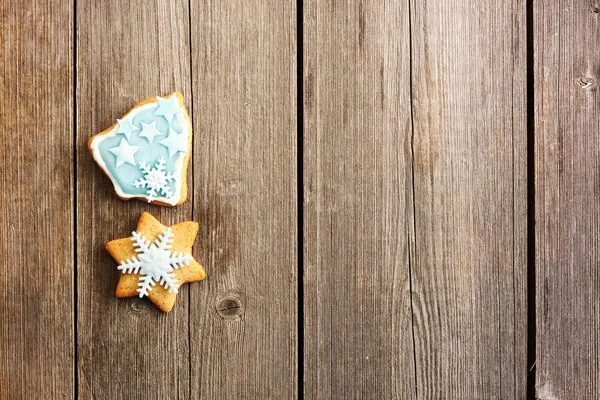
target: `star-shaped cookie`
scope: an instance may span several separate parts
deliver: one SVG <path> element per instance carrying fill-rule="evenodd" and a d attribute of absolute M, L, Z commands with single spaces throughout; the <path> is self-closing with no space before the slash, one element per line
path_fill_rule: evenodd
<path fill-rule="evenodd" d="M 198 231 L 198 223 L 189 221 L 176 224 L 170 227 L 163 225 L 149 213 L 143 212 L 139 220 L 137 228 L 130 237 L 111 241 L 106 244 L 106 248 L 112 257 L 120 264 L 118 268 L 122 273 L 116 289 L 116 297 L 147 296 L 154 304 L 164 312 L 168 312 L 173 308 L 178 288 L 183 283 L 203 280 L 206 275 L 203 268 L 192 256 L 192 247 Z"/>

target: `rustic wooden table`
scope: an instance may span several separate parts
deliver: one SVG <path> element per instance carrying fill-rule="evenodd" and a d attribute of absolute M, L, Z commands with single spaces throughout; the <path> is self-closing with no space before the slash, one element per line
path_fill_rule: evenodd
<path fill-rule="evenodd" d="M 5 1 L 0 4 L 0 315 L 0 398 L 191 399 L 600 399 L 600 278 L 598 242 L 600 235 L 600 95 L 600 4 L 594 1 L 470 0 L 217 0 Z M 137 201 L 121 202 L 85 147 L 90 136 L 106 128 L 140 99 L 181 90 L 195 125 L 189 200 L 179 208 L 160 208 Z M 206 266 L 207 280 L 183 286 L 173 311 L 165 315 L 145 300 L 114 298 L 118 272 L 103 243 L 129 234 L 145 209 L 167 224 L 193 219 L 201 224 L 193 255 Z"/>

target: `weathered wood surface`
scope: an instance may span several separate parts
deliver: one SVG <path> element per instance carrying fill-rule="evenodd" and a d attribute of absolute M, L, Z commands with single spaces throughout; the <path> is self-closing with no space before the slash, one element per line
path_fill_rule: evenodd
<path fill-rule="evenodd" d="M 526 96 L 526 15 L 524 2 L 508 0 L 481 3 L 451 0 L 442 7 L 435 1 L 415 1 L 411 3 L 414 139 L 414 230 L 410 229 L 412 245 L 412 277 L 417 388 L 420 398 L 469 399 L 524 398 L 526 393 L 527 353 L 526 278 L 527 215 L 526 158 L 527 131 Z"/>
<path fill-rule="evenodd" d="M 600 166 L 598 134 L 600 128 L 598 84 L 600 77 L 600 2 L 542 2 L 534 1 L 535 147 L 536 240 L 535 249 L 537 296 L 536 396 L 541 400 L 562 399 L 600 399 L 600 357 L 598 335 L 600 330 L 599 299 L 600 276 L 598 243 L 600 239 Z"/>
<path fill-rule="evenodd" d="M 523 398 L 526 391 L 526 96 L 525 11 L 523 3 L 504 1 L 482 7 L 456 0 L 439 12 L 439 4 L 432 2 L 411 2 L 411 29 L 408 43 L 408 8 L 399 3 L 359 2 L 340 8 L 330 2 L 314 0 L 306 2 L 305 122 L 306 126 L 305 171 L 305 282 L 306 290 L 305 329 L 306 353 L 305 392 L 308 398 L 408 398 Z M 412 297 L 409 288 L 409 263 L 412 275 Z M 411 88 L 414 128 L 411 126 Z"/>
<path fill-rule="evenodd" d="M 74 366 L 73 283 L 74 258 L 73 143 L 73 8 L 70 2 L 52 1 L 22 4 L 18 1 L 5 1 L 0 4 L 0 148 L 0 295 L 0 399 L 35 398 L 67 399 L 73 397 L 74 389 L 73 370 Z"/>
<path fill-rule="evenodd" d="M 194 122 L 196 136 L 194 158 L 194 216 L 201 223 L 199 244 L 209 276 L 204 285 L 192 286 L 190 317 L 191 357 L 191 385 L 194 398 L 211 399 L 289 399 L 297 397 L 297 325 L 298 321 L 297 296 L 298 263 L 297 256 L 297 201 L 296 32 L 296 1 L 290 0 L 278 1 L 252 0 L 220 2 L 195 0 L 191 2 Z"/>
<path fill-rule="evenodd" d="M 308 0 L 304 2 L 304 108 L 305 135 L 304 158 L 304 215 L 305 358 L 304 389 L 305 399 L 368 399 L 415 398 L 415 387 L 409 277 L 409 234 L 412 209 L 411 163 L 410 64 L 408 4 L 404 2 L 352 2 L 342 5 L 334 1 Z"/>
<path fill-rule="evenodd" d="M 114 261 L 103 247 L 107 241 L 128 236 L 135 227 L 142 211 L 149 211 L 165 225 L 192 219 L 193 197 L 179 208 L 167 208 L 148 205 L 139 201 L 124 202 L 115 198 L 112 184 L 96 165 L 87 150 L 87 141 L 94 134 L 107 128 L 139 101 L 147 97 L 167 94 L 174 90 L 181 90 L 191 113 L 190 73 L 189 18 L 187 1 L 153 2 L 138 0 L 104 2 L 78 1 L 77 6 L 77 218 L 77 277 L 78 359 L 77 368 L 79 397 L 101 399 L 196 398 L 190 395 L 188 313 L 189 285 L 183 285 L 177 297 L 176 305 L 170 313 L 164 314 L 146 300 L 114 298 L 119 274 Z M 193 256 L 202 262 L 204 256 L 196 245 Z"/>
<path fill-rule="evenodd" d="M 456 399 L 525 398 L 527 369 L 527 257 L 535 258 L 536 278 L 536 334 L 536 395 L 540 400 L 600 398 L 598 326 L 599 159 L 597 154 L 600 3 L 533 1 L 534 75 L 535 158 L 527 159 L 526 108 L 526 13 L 524 0 L 490 2 L 376 1 L 304 0 L 304 115 L 296 115 L 297 21 L 296 1 L 236 0 L 65 2 L 50 1 L 25 4 L 10 1 L 0 4 L 0 151 L 0 255 L 0 398 L 199 398 L 214 399 L 269 398 L 319 398 L 441 398 Z M 109 126 L 140 99 L 182 90 L 194 124 L 195 139 L 187 203 L 174 209 L 116 200 L 111 184 L 93 162 L 85 146 L 90 136 Z M 193 219 L 202 225 L 193 255 L 206 266 L 208 280 L 182 287 L 173 312 L 164 315 L 145 300 L 114 298 L 117 268 L 103 246 L 106 241 L 128 235 L 145 209 L 167 224 Z M 535 165 L 535 253 L 527 254 L 527 162 Z M 304 118 L 303 193 L 297 193 L 298 119 Z M 304 249 L 298 249 L 298 200 L 304 196 Z M 298 324 L 304 324 L 304 370 L 298 370 Z M 298 277 L 298 250 L 304 253 L 304 276 Z M 297 293 L 298 278 L 304 278 L 305 293 Z M 298 314 L 298 295 L 304 299 L 304 315 Z"/>

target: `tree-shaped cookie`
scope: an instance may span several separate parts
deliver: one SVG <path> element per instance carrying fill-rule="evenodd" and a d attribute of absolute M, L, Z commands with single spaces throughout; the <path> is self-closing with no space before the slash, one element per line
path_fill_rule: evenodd
<path fill-rule="evenodd" d="M 136 105 L 120 119 L 108 129 L 92 137 L 87 144 L 94 159 L 112 182 L 117 196 L 124 201 L 134 198 L 165 206 L 181 205 L 187 197 L 186 173 L 192 145 L 192 131 L 190 119 L 184 105 L 183 97 L 178 91 L 163 97 L 153 97 L 145 100 Z"/>

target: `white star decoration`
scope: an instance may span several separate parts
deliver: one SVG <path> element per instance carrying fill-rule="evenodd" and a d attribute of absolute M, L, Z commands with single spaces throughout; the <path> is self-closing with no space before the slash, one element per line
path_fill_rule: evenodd
<path fill-rule="evenodd" d="M 183 111 L 179 105 L 178 102 L 177 96 L 173 95 L 167 99 L 162 98 L 157 96 L 156 98 L 159 106 L 155 112 L 155 115 L 163 115 L 170 124 L 172 121 L 173 116 Z"/>
<path fill-rule="evenodd" d="M 130 138 L 130 134 L 132 131 L 138 129 L 134 126 L 133 126 L 129 120 L 121 119 L 117 119 L 118 128 L 117 133 L 117 134 L 121 133 L 122 134 L 129 140 Z"/>
<path fill-rule="evenodd" d="M 123 138 L 120 143 L 118 147 L 111 148 L 108 150 L 116 156 L 116 167 L 118 167 L 125 163 L 127 163 L 135 166 L 136 164 L 134 159 L 134 155 L 138 150 L 140 146 L 133 146 L 129 145 L 129 144 L 125 138 Z"/>
<path fill-rule="evenodd" d="M 141 137 L 145 137 L 148 141 L 151 144 L 155 136 L 161 135 L 162 133 L 157 130 L 156 127 L 156 121 L 153 121 L 153 122 L 149 124 L 142 122 L 141 123 L 142 128 L 141 131 L 138 136 Z"/>
<path fill-rule="evenodd" d="M 168 148 L 169 153 L 169 157 L 171 157 L 178 152 L 187 152 L 188 146 L 187 133 L 183 133 L 179 134 L 174 130 L 170 127 L 168 136 L 159 143 Z"/>

